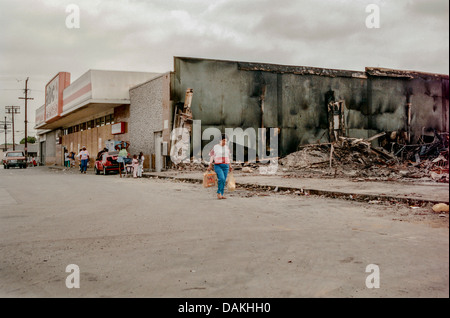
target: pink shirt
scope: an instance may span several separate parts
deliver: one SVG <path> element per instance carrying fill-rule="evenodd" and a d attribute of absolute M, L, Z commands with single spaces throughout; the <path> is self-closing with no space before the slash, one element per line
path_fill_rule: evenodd
<path fill-rule="evenodd" d="M 87 160 L 89 156 L 89 152 L 86 150 L 87 151 L 82 151 L 77 155 L 80 156 L 81 156 L 81 160 Z"/>
<path fill-rule="evenodd" d="M 213 147 L 209 154 L 211 159 L 210 158 L 210 163 L 214 162 L 216 164 L 230 164 L 230 150 L 228 146 L 222 146 L 218 144 Z"/>

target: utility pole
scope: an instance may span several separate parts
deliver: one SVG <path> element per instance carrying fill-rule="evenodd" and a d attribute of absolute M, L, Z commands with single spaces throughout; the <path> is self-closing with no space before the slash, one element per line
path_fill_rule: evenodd
<path fill-rule="evenodd" d="M 11 114 L 12 116 L 12 129 L 13 145 L 13 149 L 15 152 L 15 139 L 14 122 L 14 114 L 20 114 L 20 107 L 18 106 L 5 106 L 7 115 L 8 114 Z"/>
<path fill-rule="evenodd" d="M 6 117 L 5 115 L 5 119 L 4 121 L 0 121 L 0 126 L 3 126 L 4 131 L 5 135 L 4 151 L 6 152 L 8 150 L 7 145 L 7 137 L 8 125 L 9 125 L 11 124 L 7 122 Z M 1 134 L 1 130 L 0 132 Z"/>
<path fill-rule="evenodd" d="M 28 90 L 27 86 L 29 78 L 27 77 L 25 84 L 25 89 L 24 94 L 25 92 L 25 97 L 19 97 L 19 99 L 24 99 L 25 101 L 25 121 L 24 119 L 25 127 L 25 143 L 24 145 L 25 157 L 27 157 L 27 122 L 28 124 L 27 117 L 27 100 L 32 100 L 35 98 L 28 98 Z"/>

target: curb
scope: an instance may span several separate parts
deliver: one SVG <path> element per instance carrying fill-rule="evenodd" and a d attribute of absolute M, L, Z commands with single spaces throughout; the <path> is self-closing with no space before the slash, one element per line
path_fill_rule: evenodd
<path fill-rule="evenodd" d="M 433 204 L 444 203 L 449 204 L 449 201 L 439 201 L 420 198 L 391 196 L 387 195 L 365 194 L 358 194 L 345 192 L 311 189 L 306 188 L 288 187 L 268 185 L 261 185 L 250 183 L 244 183 L 236 182 L 236 187 L 246 188 L 250 187 L 256 189 L 268 191 L 273 191 L 276 187 L 280 191 L 299 191 L 301 196 L 309 195 L 322 196 L 329 198 L 333 198 L 340 199 L 363 202 L 376 201 L 387 202 L 396 204 L 397 203 L 406 204 L 412 206 L 421 206 L 429 204 Z M 147 174 L 142 177 L 151 178 L 167 179 L 185 181 L 187 182 L 202 184 L 204 180 L 195 178 L 185 178 L 181 177 L 165 176 Z"/>

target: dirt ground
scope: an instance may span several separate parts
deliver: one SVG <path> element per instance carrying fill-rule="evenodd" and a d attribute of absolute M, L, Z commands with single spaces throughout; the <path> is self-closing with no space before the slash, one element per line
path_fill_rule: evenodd
<path fill-rule="evenodd" d="M 214 188 L 205 189 L 199 184 L 149 178 L 138 179 L 120 178 L 116 175 L 102 176 L 41 168 L 0 170 L 0 297 L 247 297 L 290 298 L 313 297 L 449 297 L 449 225 L 448 214 L 440 215 L 431 213 L 429 207 L 414 207 L 377 202 L 366 203 L 281 192 L 237 190 L 228 194 L 228 200 L 216 200 Z M 371 263 L 380 267 L 380 288 L 370 289 L 366 287 L 366 268 Z M 65 270 L 68 264 L 77 264 L 80 270 L 80 288 L 68 289 L 65 282 L 69 274 Z"/>

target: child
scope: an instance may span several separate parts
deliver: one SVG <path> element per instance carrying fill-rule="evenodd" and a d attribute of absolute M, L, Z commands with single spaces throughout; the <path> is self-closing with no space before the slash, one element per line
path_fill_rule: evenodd
<path fill-rule="evenodd" d="M 139 164 L 137 176 L 140 178 L 142 177 L 143 167 L 145 158 L 144 157 L 143 153 L 141 151 L 138 158 L 138 160 Z"/>
<path fill-rule="evenodd" d="M 137 178 L 137 174 L 139 165 L 139 162 L 137 158 L 137 155 L 133 155 L 132 163 L 133 171 L 133 178 Z"/>

